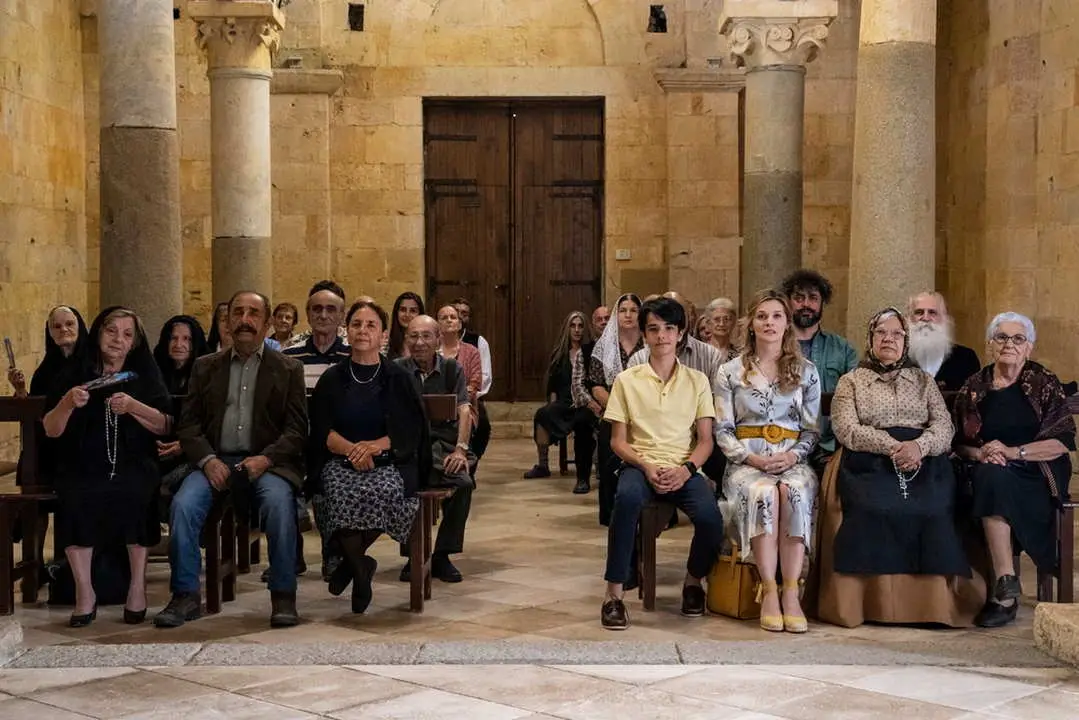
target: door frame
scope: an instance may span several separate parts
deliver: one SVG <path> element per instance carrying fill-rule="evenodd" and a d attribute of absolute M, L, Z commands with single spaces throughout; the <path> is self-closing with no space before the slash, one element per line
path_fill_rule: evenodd
<path fill-rule="evenodd" d="M 607 280 L 606 253 L 606 169 L 607 131 L 606 99 L 602 96 L 486 97 L 482 96 L 440 96 L 422 98 L 423 119 L 424 243 L 424 295 L 426 303 L 435 295 L 437 288 L 432 285 L 435 246 L 427 216 L 427 168 L 426 151 L 428 139 L 427 108 L 444 107 L 464 108 L 475 107 L 504 109 L 510 116 L 510 151 L 508 177 L 511 196 L 509 207 L 509 281 L 511 288 L 517 288 L 518 274 L 516 235 L 518 225 L 515 178 L 517 163 L 517 148 L 514 140 L 512 111 L 519 108 L 541 107 L 548 108 L 589 108 L 599 110 L 603 157 L 600 167 L 598 234 L 598 302 L 602 304 Z M 510 377 L 499 380 L 505 383 L 508 401 L 527 401 L 517 397 L 517 344 L 516 329 L 519 316 L 515 293 L 510 291 L 507 295 L 508 314 L 513 324 L 506 349 L 512 359 Z"/>

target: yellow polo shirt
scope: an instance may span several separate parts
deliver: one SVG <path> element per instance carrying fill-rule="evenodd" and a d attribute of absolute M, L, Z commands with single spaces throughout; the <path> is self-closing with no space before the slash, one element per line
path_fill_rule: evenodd
<path fill-rule="evenodd" d="M 687 461 L 695 445 L 695 423 L 700 418 L 715 418 L 714 400 L 709 379 L 702 373 L 678 362 L 671 377 L 665 385 L 649 363 L 628 368 L 616 376 L 604 417 L 607 421 L 627 424 L 628 442 L 644 461 L 664 467 L 675 467 Z"/>

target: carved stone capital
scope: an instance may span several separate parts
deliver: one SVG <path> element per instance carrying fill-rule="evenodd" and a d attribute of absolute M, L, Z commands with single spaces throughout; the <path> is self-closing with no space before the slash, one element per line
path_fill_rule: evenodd
<path fill-rule="evenodd" d="M 273 0 L 192 0 L 188 5 L 188 13 L 196 25 L 196 44 L 207 56 L 211 68 L 236 67 L 270 69 L 273 54 L 280 48 L 280 34 L 284 27 L 284 16 Z"/>
<path fill-rule="evenodd" d="M 804 65 L 815 58 L 827 39 L 832 18 L 775 19 L 755 18 L 729 18 L 722 28 L 728 42 L 728 50 L 732 59 L 738 66 L 751 68 L 781 65 Z"/>

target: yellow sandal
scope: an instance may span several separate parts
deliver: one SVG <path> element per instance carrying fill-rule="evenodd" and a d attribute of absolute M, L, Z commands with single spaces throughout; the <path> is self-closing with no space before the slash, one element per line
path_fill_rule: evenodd
<path fill-rule="evenodd" d="M 800 616 L 794 616 L 784 613 L 782 616 L 783 629 L 787 632 L 798 634 L 806 633 L 808 630 L 808 622 L 804 614 Z M 805 583 L 800 579 L 795 581 L 790 581 L 784 580 L 781 588 L 785 591 L 790 590 L 798 591 L 800 599 L 802 587 Z"/>
<path fill-rule="evenodd" d="M 765 615 L 762 613 L 760 617 L 760 625 L 761 629 L 771 632 L 783 632 L 785 627 L 783 615 Z M 757 585 L 756 603 L 761 604 L 765 595 L 774 592 L 778 592 L 778 585 L 773 581 L 762 581 Z"/>

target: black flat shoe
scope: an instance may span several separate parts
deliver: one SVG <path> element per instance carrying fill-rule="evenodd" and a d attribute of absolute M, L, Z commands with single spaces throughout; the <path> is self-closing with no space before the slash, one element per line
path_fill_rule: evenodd
<path fill-rule="evenodd" d="M 361 562 L 363 566 L 355 572 L 353 582 L 353 590 L 351 600 L 351 609 L 354 614 L 363 614 L 370 605 L 373 595 L 372 580 L 377 570 L 377 561 L 369 556 L 364 556 Z"/>
<path fill-rule="evenodd" d="M 131 625 L 137 625 L 143 623 L 145 620 L 147 612 L 146 608 L 140 611 L 132 611 L 125 606 L 123 609 L 123 623 Z"/>
<path fill-rule="evenodd" d="M 974 621 L 977 626 L 984 628 L 996 628 L 1003 627 L 1015 621 L 1019 607 L 1019 601 L 1014 599 L 1012 605 L 1006 606 L 990 600 L 977 616 Z"/>
<path fill-rule="evenodd" d="M 69 621 L 69 626 L 73 628 L 79 628 L 88 626 L 96 619 L 97 613 L 97 606 L 96 603 L 90 613 L 78 615 L 72 614 Z"/>
<path fill-rule="evenodd" d="M 586 494 L 590 492 L 590 482 L 587 480 L 579 480 L 575 485 L 572 492 L 575 494 Z"/>
<path fill-rule="evenodd" d="M 331 572 L 328 582 L 328 589 L 331 594 L 335 596 L 341 595 L 353 581 L 354 572 L 352 566 L 347 560 L 343 560 Z"/>

